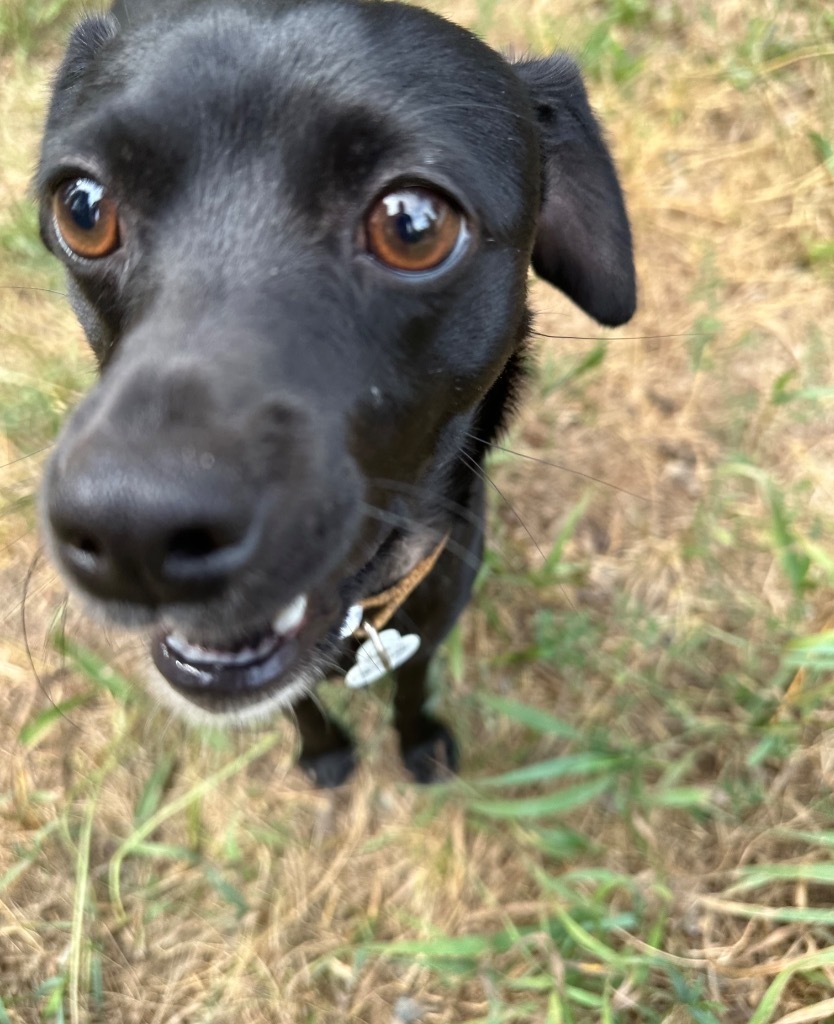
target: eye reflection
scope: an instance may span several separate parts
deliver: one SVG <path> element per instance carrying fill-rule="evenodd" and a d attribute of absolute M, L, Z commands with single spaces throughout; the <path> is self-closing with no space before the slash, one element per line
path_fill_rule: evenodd
<path fill-rule="evenodd" d="M 381 263 L 395 270 L 418 272 L 438 267 L 454 252 L 465 227 L 462 213 L 445 196 L 425 188 L 414 187 L 398 189 L 381 197 L 371 210 L 366 221 L 366 240 L 368 249 Z"/>
<path fill-rule="evenodd" d="M 406 210 L 406 201 L 399 192 L 385 197 L 382 201 L 389 215 L 394 220 L 399 237 L 406 243 L 415 243 L 420 240 L 421 235 L 430 230 L 438 220 L 435 197 L 414 192 L 409 196 L 409 208 Z"/>
<path fill-rule="evenodd" d="M 96 182 L 89 180 L 75 183 L 67 189 L 64 201 L 68 211 L 78 228 L 82 231 L 90 232 L 95 229 L 99 221 L 101 213 L 101 204 L 105 194 L 103 186 Z"/>

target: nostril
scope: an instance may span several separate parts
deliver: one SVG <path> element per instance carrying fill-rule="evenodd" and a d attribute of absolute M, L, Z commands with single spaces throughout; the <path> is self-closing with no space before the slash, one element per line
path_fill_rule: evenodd
<path fill-rule="evenodd" d="M 77 569 L 88 574 L 97 572 L 102 565 L 105 558 L 105 550 L 101 542 L 91 534 L 70 530 L 62 530 L 58 536 L 66 556 Z"/>
<path fill-rule="evenodd" d="M 171 558 L 186 560 L 196 560 L 203 559 L 229 544 L 232 539 L 224 538 L 217 531 L 208 527 L 196 526 L 178 530 L 169 539 L 166 555 Z"/>
<path fill-rule="evenodd" d="M 80 534 L 66 538 L 66 543 L 77 551 L 91 558 L 98 558 L 102 553 L 102 548 L 100 543 L 93 537 L 89 535 Z"/>
<path fill-rule="evenodd" d="M 215 523 L 195 524 L 173 530 L 165 540 L 160 554 L 162 559 L 159 569 L 162 579 L 169 583 L 201 580 L 207 584 L 225 577 L 239 568 L 251 555 L 250 542 L 257 541 L 257 530 L 250 535 L 247 530 L 236 529 L 234 523 L 220 521 Z"/>

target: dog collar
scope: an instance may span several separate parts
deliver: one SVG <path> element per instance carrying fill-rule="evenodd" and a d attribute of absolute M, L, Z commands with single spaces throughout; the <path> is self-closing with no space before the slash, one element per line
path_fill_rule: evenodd
<path fill-rule="evenodd" d="M 363 613 L 363 621 L 354 636 L 366 631 L 368 623 L 376 630 L 382 630 L 390 620 L 422 581 L 427 577 L 434 567 L 448 542 L 449 535 L 447 532 L 433 550 L 396 583 L 377 594 L 361 599 L 358 603 Z M 370 615 L 364 614 L 373 609 Z"/>
<path fill-rule="evenodd" d="M 349 688 L 364 687 L 392 672 L 416 653 L 422 642 L 417 634 L 400 634 L 398 630 L 384 627 L 434 567 L 445 547 L 449 536 L 448 532 L 431 552 L 394 585 L 376 594 L 361 600 L 349 610 L 342 632 L 343 637 L 355 636 L 363 641 L 357 650 L 355 664 L 346 672 L 345 681 Z"/>

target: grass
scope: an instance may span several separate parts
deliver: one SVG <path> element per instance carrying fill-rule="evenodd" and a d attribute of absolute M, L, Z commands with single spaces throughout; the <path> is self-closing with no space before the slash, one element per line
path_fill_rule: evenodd
<path fill-rule="evenodd" d="M 404 782 L 393 748 L 386 686 L 354 695 L 334 681 L 320 691 L 360 736 L 364 766 L 343 793 L 312 793 L 292 769 L 294 737 L 288 725 L 255 735 L 193 735 L 151 706 L 138 684 L 148 668 L 137 640 L 91 626 L 37 553 L 34 496 L 48 440 L 93 373 L 53 263 L 40 252 L 26 190 L 57 43 L 77 4 L 6 4 L 0 17 L 0 581 L 0 737 L 4 754 L 0 778 L 0 1022 L 380 1022 L 615 1022 L 625 1024 L 803 1024 L 834 1019 L 834 714 L 834 490 L 832 248 L 834 244 L 834 21 L 822 3 L 772 2 L 752 18 L 746 5 L 620 0 L 502 3 L 460 2 L 452 15 L 516 53 L 568 45 L 584 59 L 595 104 L 605 118 L 626 184 L 637 244 L 642 308 L 632 325 L 603 335 L 557 295 L 536 284 L 539 376 L 512 434 L 494 458 L 491 544 L 474 603 L 437 665 L 440 709 L 455 721 L 465 754 L 461 779 L 425 793 Z M 31 662 L 21 630 L 21 597 L 28 576 L 26 616 Z"/>

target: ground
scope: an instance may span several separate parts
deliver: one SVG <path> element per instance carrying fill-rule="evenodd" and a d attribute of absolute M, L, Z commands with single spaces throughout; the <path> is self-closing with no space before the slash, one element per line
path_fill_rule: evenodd
<path fill-rule="evenodd" d="M 78 3 L 6 0 L 0 15 L 0 799 L 0 1021 L 219 1024 L 594 1022 L 802 1024 L 834 1020 L 834 686 L 834 17 L 824 0 L 704 5 L 691 0 L 478 0 L 437 8 L 515 54 L 570 48 L 579 58 L 620 167 L 634 224 L 641 308 L 627 328 L 602 332 L 553 290 L 535 284 L 537 375 L 519 420 L 492 461 L 491 545 L 475 601 L 437 666 L 440 711 L 455 720 L 464 755 L 460 780 L 428 791 L 409 785 L 395 756 L 386 686 L 353 697 L 335 681 L 321 691 L 360 736 L 363 762 L 355 781 L 337 793 L 313 792 L 292 766 L 296 745 L 290 725 L 243 735 L 195 735 L 150 705 L 139 684 L 146 665 L 138 640 L 91 625 L 40 554 L 34 501 L 45 453 L 64 415 L 93 379 L 93 366 L 66 304 L 60 270 L 41 249 L 27 192 L 50 75 Z"/>

